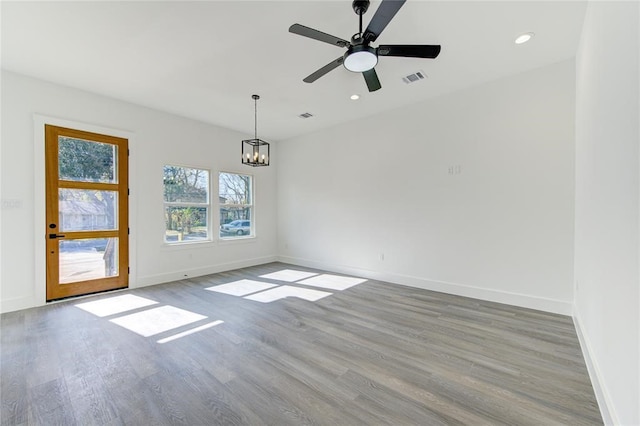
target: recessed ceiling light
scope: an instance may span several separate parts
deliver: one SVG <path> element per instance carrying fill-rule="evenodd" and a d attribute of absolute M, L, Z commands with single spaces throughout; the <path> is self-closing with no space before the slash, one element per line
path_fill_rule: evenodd
<path fill-rule="evenodd" d="M 515 43 L 518 44 L 522 44 L 528 42 L 535 34 L 532 32 L 527 32 L 529 33 L 524 33 L 520 35 L 515 39 Z"/>
<path fill-rule="evenodd" d="M 353 100 L 357 100 L 361 97 L 357 94 L 354 94 L 350 96 L 350 99 Z"/>

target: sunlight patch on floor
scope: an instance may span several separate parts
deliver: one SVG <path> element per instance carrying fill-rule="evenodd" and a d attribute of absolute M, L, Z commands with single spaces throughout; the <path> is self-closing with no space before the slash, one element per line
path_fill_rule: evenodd
<path fill-rule="evenodd" d="M 295 270 L 285 269 L 279 271 L 259 276 L 263 278 L 288 282 L 293 282 L 307 278 L 317 275 L 318 273 Z"/>
<path fill-rule="evenodd" d="M 158 302 L 145 298 L 129 294 L 83 303 L 77 304 L 75 306 L 99 317 L 104 317 L 144 307 L 159 303 Z"/>
<path fill-rule="evenodd" d="M 263 303 L 268 303 L 288 297 L 295 297 L 310 301 L 316 301 L 328 296 L 332 295 L 332 293 L 284 285 L 279 287 L 268 290 L 245 297 L 245 299 L 262 302 Z"/>
<path fill-rule="evenodd" d="M 341 291 L 362 283 L 366 281 L 366 279 L 333 275 L 327 274 L 323 274 L 318 276 L 317 276 L 300 281 L 297 283 L 309 286 Z"/>
<path fill-rule="evenodd" d="M 207 324 L 202 325 L 180 333 L 158 340 L 157 343 L 163 344 L 180 338 L 212 327 L 221 324 L 225 321 L 218 320 Z"/>
<path fill-rule="evenodd" d="M 309 301 L 317 301 L 334 293 L 316 290 L 296 286 L 301 285 L 340 291 L 345 290 L 367 281 L 367 279 L 326 274 L 319 275 L 315 272 L 290 269 L 284 269 L 259 276 L 261 278 L 291 283 L 291 285 L 278 285 L 259 281 L 246 279 L 205 288 L 207 290 L 243 297 L 248 300 L 268 303 L 289 297 L 295 297 Z"/>
<path fill-rule="evenodd" d="M 147 337 L 208 318 L 205 316 L 171 306 L 164 306 L 155 308 L 132 314 L 112 319 L 109 321 L 145 337 Z"/>
<path fill-rule="evenodd" d="M 237 296 L 243 296 L 260 291 L 276 287 L 276 284 L 272 284 L 263 282 L 244 279 L 244 280 L 237 281 L 229 283 L 206 288 L 206 290 L 227 294 Z"/>

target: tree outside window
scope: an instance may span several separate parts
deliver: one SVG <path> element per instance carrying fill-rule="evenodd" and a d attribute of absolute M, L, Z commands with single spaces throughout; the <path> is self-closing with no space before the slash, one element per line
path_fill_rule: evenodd
<path fill-rule="evenodd" d="M 164 165 L 164 183 L 165 229 L 165 242 L 170 243 L 203 241 L 210 240 L 209 223 L 210 200 L 209 193 L 209 171 L 200 169 L 169 165 Z"/>
<path fill-rule="evenodd" d="M 220 228 L 220 238 L 231 238 L 243 236 L 253 236 L 252 209 L 253 211 L 252 198 L 252 177 L 248 175 L 220 172 L 219 177 Z"/>

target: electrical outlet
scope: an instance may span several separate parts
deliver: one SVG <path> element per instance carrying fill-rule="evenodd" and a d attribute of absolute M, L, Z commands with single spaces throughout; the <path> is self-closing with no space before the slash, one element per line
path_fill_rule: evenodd
<path fill-rule="evenodd" d="M 462 171 L 461 165 L 450 165 L 452 166 L 448 166 L 448 174 L 451 175 L 460 175 Z"/>

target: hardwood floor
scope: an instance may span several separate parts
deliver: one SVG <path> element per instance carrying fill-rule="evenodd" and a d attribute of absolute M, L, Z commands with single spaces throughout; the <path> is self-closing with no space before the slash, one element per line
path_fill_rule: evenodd
<path fill-rule="evenodd" d="M 313 286 L 259 277 L 286 269 L 326 274 L 322 271 L 275 263 L 140 289 L 109 293 L 1 315 L 1 425 L 212 425 L 216 424 L 423 425 L 554 425 L 603 424 L 601 419 L 571 318 L 542 312 L 369 280 L 342 290 L 340 279 L 320 276 Z M 291 297 L 266 303 L 205 289 L 241 280 L 251 280 L 276 285 L 259 298 L 309 288 L 311 300 L 330 293 L 314 301 Z M 239 295 L 252 282 L 231 285 Z M 94 302 L 108 299 L 119 301 L 106 307 Z M 182 321 L 180 326 L 169 330 L 172 321 Z M 136 305 L 142 298 L 147 299 L 148 306 Z M 194 332 L 197 326 L 209 327 Z"/>

